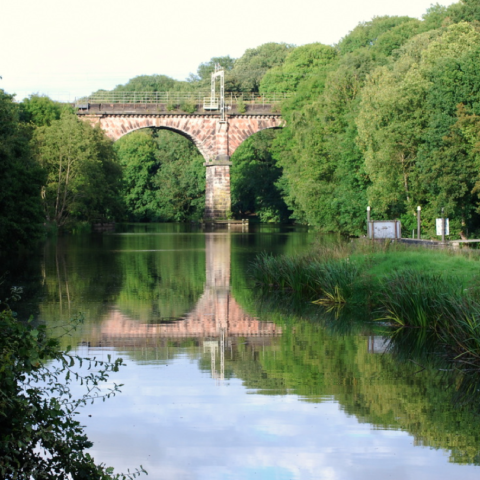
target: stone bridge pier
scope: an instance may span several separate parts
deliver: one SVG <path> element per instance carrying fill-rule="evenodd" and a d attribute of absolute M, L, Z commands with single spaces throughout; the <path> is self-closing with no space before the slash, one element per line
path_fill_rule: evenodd
<path fill-rule="evenodd" d="M 144 128 L 164 128 L 178 133 L 190 139 L 197 147 L 205 159 L 206 175 L 206 193 L 205 220 L 218 220 L 228 218 L 231 210 L 230 175 L 231 157 L 240 144 L 250 136 L 262 130 L 272 128 L 279 128 L 283 126 L 282 118 L 278 115 L 271 114 L 229 115 L 222 121 L 219 115 L 195 114 L 141 113 L 129 114 L 122 113 L 120 108 L 107 108 L 109 105 L 98 108 L 98 114 L 91 111 L 77 113 L 79 117 L 95 125 L 99 125 L 112 140 L 116 141 L 124 135 L 136 130 Z"/>

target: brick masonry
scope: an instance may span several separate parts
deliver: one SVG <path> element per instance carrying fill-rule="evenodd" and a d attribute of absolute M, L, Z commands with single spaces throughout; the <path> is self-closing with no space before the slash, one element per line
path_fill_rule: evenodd
<path fill-rule="evenodd" d="M 98 124 L 114 142 L 130 132 L 144 128 L 164 128 L 178 133 L 190 139 L 197 147 L 205 159 L 206 173 L 206 200 L 205 219 L 218 219 L 227 217 L 231 209 L 230 188 L 230 158 L 243 141 L 253 134 L 266 129 L 283 127 L 283 119 L 277 115 L 243 115 L 227 116 L 226 122 L 221 122 L 218 117 L 210 115 L 162 114 L 141 114 L 135 115 L 113 114 L 101 114 L 97 115 L 80 115 L 81 118 L 95 125 Z"/>
<path fill-rule="evenodd" d="M 206 219 L 226 219 L 231 210 L 230 174 L 230 164 L 219 164 L 211 165 L 207 163 L 206 174 L 206 188 L 205 211 L 204 215 Z"/>
<path fill-rule="evenodd" d="M 274 324 L 249 316 L 236 301 L 231 292 L 231 236 L 212 233 L 205 236 L 206 258 L 206 282 L 203 294 L 199 298 L 194 308 L 176 321 L 161 324 L 153 323 L 143 323 L 128 316 L 117 309 L 111 310 L 101 322 L 101 339 L 107 344 L 126 338 L 165 337 L 169 338 L 178 337 L 216 338 L 223 329 L 226 337 L 251 336 L 271 337 L 281 335 L 283 330 Z"/>

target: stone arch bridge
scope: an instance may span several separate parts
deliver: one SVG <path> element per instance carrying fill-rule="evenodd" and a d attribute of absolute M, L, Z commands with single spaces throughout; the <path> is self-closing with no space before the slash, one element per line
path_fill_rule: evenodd
<path fill-rule="evenodd" d="M 201 105 L 195 105 L 195 113 L 180 112 L 179 108 L 169 109 L 167 105 L 153 104 L 89 103 L 77 105 L 77 116 L 94 125 L 99 125 L 106 133 L 114 141 L 131 132 L 144 128 L 164 128 L 180 134 L 190 139 L 198 148 L 205 159 L 206 175 L 206 198 L 205 219 L 226 219 L 231 209 L 230 184 L 230 158 L 242 142 L 252 135 L 262 130 L 283 127 L 283 121 L 279 113 L 275 111 L 275 102 L 270 99 L 267 103 L 259 101 L 262 97 L 253 98 L 253 102 L 246 105 L 242 102 L 241 113 L 235 104 L 227 105 L 226 114 L 222 115 L 203 109 Z"/>

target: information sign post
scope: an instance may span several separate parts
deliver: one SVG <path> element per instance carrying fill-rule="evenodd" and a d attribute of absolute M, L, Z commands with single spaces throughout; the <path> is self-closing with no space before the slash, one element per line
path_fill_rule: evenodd
<path fill-rule="evenodd" d="M 436 221 L 436 235 L 442 237 L 442 244 L 446 243 L 445 242 L 445 236 L 450 234 L 449 231 L 449 219 L 444 217 L 443 212 L 443 208 L 442 210 L 442 218 L 437 218 Z"/>

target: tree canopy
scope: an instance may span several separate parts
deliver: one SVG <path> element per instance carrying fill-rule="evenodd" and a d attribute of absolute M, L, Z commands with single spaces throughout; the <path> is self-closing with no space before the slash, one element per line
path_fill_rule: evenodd
<path fill-rule="evenodd" d="M 60 226 L 65 226 L 70 220 L 83 220 L 91 222 L 115 219 L 121 211 L 120 189 L 121 183 L 121 171 L 115 159 L 112 143 L 98 127 L 94 128 L 88 123 L 80 120 L 73 114 L 64 111 L 59 120 L 53 120 L 50 126 L 42 126 L 35 130 L 33 140 L 37 161 L 47 174 L 47 179 L 42 191 L 43 204 L 46 220 Z"/>
<path fill-rule="evenodd" d="M 205 174 L 203 164 L 204 160 L 193 143 L 176 133 L 164 130 L 142 130 L 122 137 L 116 144 L 115 148 L 123 173 L 123 195 L 126 202 L 129 218 L 138 221 L 184 221 L 199 220 L 203 214 L 205 199 Z"/>
<path fill-rule="evenodd" d="M 31 129 L 20 121 L 20 113 L 18 105 L 13 101 L 13 97 L 0 90 L 0 257 L 22 249 L 30 249 L 42 234 L 41 225 L 44 219 L 42 211 L 40 194 L 44 179 L 44 172 L 34 159 L 30 147 Z"/>

